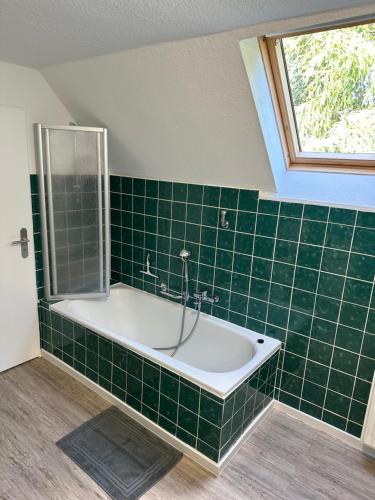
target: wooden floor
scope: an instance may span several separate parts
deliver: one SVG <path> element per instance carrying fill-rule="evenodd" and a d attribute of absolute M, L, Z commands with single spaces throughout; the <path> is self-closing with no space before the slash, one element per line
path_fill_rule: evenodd
<path fill-rule="evenodd" d="M 175 499 L 226 499 L 341 499 L 366 499 L 375 498 L 375 461 L 365 458 L 360 452 L 301 422 L 274 410 L 248 440 L 219 478 L 215 478 L 188 459 L 183 458 L 178 465 L 142 498 L 148 500 Z M 21 499 L 76 500 L 108 499 L 107 495 L 54 445 L 57 440 L 91 417 L 105 409 L 109 404 L 71 377 L 42 359 L 38 359 L 0 374 L 0 499 Z"/>

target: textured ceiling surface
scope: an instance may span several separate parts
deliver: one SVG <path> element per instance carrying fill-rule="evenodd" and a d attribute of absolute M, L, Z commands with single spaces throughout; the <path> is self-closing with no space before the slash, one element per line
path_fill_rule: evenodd
<path fill-rule="evenodd" d="M 368 4 L 368 1 L 358 0 L 183 0 L 0 0 L 0 60 L 23 65 L 38 67 L 86 58 L 167 41 L 202 36 L 264 22 L 300 16 L 333 9 Z"/>

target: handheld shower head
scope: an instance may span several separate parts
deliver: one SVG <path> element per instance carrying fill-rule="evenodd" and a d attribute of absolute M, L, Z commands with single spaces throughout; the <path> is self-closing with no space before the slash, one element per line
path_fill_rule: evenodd
<path fill-rule="evenodd" d="M 191 255 L 190 251 L 186 250 L 187 249 L 182 249 L 180 252 L 180 256 L 183 262 L 187 262 L 189 259 Z"/>

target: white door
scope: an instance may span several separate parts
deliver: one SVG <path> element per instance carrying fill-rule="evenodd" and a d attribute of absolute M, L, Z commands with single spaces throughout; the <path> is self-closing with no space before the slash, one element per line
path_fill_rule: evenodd
<path fill-rule="evenodd" d="M 24 110 L 20 108 L 4 106 L 0 106 L 0 263 L 0 372 L 36 357 L 40 354 L 34 255 L 31 200 L 29 176 L 26 128 Z M 12 240 L 20 240 L 20 228 L 26 228 L 30 240 L 29 247 L 29 256 L 24 259 L 21 254 L 21 246 L 11 246 Z"/>

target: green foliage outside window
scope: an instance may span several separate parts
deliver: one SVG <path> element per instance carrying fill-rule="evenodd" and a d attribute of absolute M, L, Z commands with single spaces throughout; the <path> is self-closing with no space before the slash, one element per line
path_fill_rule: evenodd
<path fill-rule="evenodd" d="M 302 35 L 283 39 L 283 47 L 301 150 L 313 152 L 358 153 L 375 153 L 375 23 Z"/>

